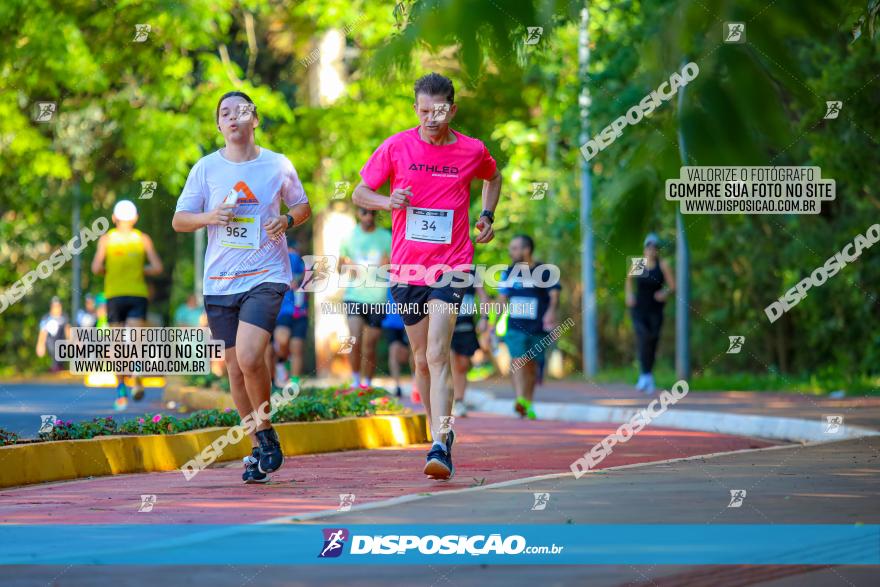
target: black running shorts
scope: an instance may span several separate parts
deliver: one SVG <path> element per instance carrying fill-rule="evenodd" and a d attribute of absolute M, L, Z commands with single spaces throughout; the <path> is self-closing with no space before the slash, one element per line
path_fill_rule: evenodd
<path fill-rule="evenodd" d="M 239 321 L 254 325 L 272 334 L 274 330 L 283 298 L 289 288 L 289 284 L 266 282 L 258 285 L 247 291 L 233 294 L 204 296 L 205 308 L 213 340 L 224 340 L 227 349 L 235 346 Z"/>

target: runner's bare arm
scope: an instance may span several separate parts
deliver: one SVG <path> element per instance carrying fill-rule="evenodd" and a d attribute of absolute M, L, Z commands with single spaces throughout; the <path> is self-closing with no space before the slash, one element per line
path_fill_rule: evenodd
<path fill-rule="evenodd" d="M 560 290 L 556 289 L 552 289 L 548 292 L 549 296 L 549 306 L 543 317 L 543 326 L 545 331 L 553 330 L 559 324 L 556 315 L 556 311 L 558 307 Z"/>
<path fill-rule="evenodd" d="M 293 219 L 293 223 L 290 228 L 298 226 L 306 222 L 312 216 L 312 211 L 309 202 L 304 202 L 295 205 L 291 208 L 289 208 L 287 213 L 290 214 Z"/>
<path fill-rule="evenodd" d="M 91 270 L 93 274 L 98 275 L 104 274 L 104 262 L 106 254 L 106 245 L 107 237 L 106 234 L 100 237 L 98 241 L 96 253 L 91 265 Z"/>
<path fill-rule="evenodd" d="M 499 200 L 502 183 L 502 177 L 497 168 L 492 178 L 483 181 L 482 199 L 483 209 L 494 213 Z M 494 231 L 492 226 L 492 222 L 485 217 L 481 216 L 478 220 L 475 226 L 480 232 L 475 239 L 475 243 L 487 243 L 494 239 Z"/>
<path fill-rule="evenodd" d="M 232 210 L 234 206 L 222 204 L 215 209 L 207 212 L 191 212 L 181 211 L 175 212 L 172 222 L 173 229 L 178 232 L 194 232 L 199 229 L 211 225 L 219 225 L 226 226 L 232 219 L 233 215 Z"/>
<path fill-rule="evenodd" d="M 161 260 L 156 251 L 152 239 L 147 235 L 142 233 L 142 235 L 146 256 L 149 263 L 144 269 L 144 275 L 154 276 L 159 275 L 163 272 L 163 266 Z"/>
<path fill-rule="evenodd" d="M 491 302 L 491 299 L 484 287 L 475 284 L 475 291 L 482 307 L 479 308 L 480 318 L 478 324 L 477 330 L 482 333 L 487 329 L 489 321 L 489 306 Z"/>
<path fill-rule="evenodd" d="M 411 186 L 402 189 L 398 188 L 393 191 L 390 196 L 385 196 L 374 191 L 362 181 L 361 181 L 355 189 L 353 193 L 352 198 L 354 204 L 363 208 L 371 210 L 383 210 L 387 211 L 404 208 L 410 205 L 409 199 L 412 195 Z"/>
<path fill-rule="evenodd" d="M 41 330 L 38 335 L 38 339 L 35 351 L 37 356 L 41 357 L 45 356 L 46 352 L 46 342 L 47 334 L 45 330 Z"/>
<path fill-rule="evenodd" d="M 343 267 L 352 264 L 350 259 L 346 256 L 341 254 L 337 260 L 337 266 L 336 270 L 341 276 Z"/>
<path fill-rule="evenodd" d="M 674 276 L 668 263 L 664 260 L 660 260 L 659 262 L 662 273 L 663 273 L 666 284 L 664 288 L 654 293 L 656 301 L 666 301 L 675 290 L 676 286 Z"/>
<path fill-rule="evenodd" d="M 632 276 L 628 274 L 625 281 L 625 302 L 627 307 L 635 307 L 636 301 L 633 291 Z"/>
<path fill-rule="evenodd" d="M 289 208 L 287 213 L 293 218 L 293 223 L 288 225 L 287 215 L 281 215 L 272 218 L 263 225 L 269 237 L 273 238 L 283 233 L 287 230 L 303 223 L 311 216 L 311 209 L 309 203 L 305 202 Z"/>

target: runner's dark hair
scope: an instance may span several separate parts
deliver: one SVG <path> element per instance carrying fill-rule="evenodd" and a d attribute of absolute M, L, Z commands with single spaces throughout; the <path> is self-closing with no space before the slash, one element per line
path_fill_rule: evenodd
<path fill-rule="evenodd" d="M 257 116 L 257 109 L 253 101 L 246 93 L 239 91 L 230 91 L 221 96 L 217 104 L 215 115 L 215 121 L 219 121 L 219 113 L 220 107 L 222 103 L 225 99 L 230 97 L 237 96 L 243 98 L 247 102 L 254 105 L 253 113 L 256 118 Z"/>
<path fill-rule="evenodd" d="M 418 101 L 418 94 L 424 94 L 428 96 L 442 95 L 448 100 L 450 104 L 454 103 L 454 88 L 453 83 L 449 78 L 433 72 L 420 78 L 415 82 L 414 89 L 415 100 Z"/>

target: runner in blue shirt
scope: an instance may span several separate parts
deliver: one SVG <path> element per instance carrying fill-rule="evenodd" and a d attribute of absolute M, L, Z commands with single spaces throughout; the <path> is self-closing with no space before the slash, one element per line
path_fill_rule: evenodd
<path fill-rule="evenodd" d="M 516 235 L 508 246 L 512 265 L 502 273 L 502 287 L 498 289 L 502 303 L 506 304 L 509 317 L 505 339 L 513 364 L 511 372 L 517 398 L 513 409 L 522 417 L 536 419 L 532 404 L 537 374 L 537 358 L 543 356 L 544 348 L 542 341 L 546 333 L 557 327 L 556 311 L 558 306 L 560 289 L 558 282 L 545 287 L 534 278 L 542 275 L 534 270 L 542 265 L 533 260 L 534 243 L 531 237 L 524 235 Z"/>

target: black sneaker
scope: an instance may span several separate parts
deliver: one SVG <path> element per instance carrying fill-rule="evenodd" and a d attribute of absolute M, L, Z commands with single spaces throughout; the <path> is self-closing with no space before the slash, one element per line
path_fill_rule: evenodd
<path fill-rule="evenodd" d="M 403 394 L 402 388 L 399 386 L 396 387 L 396 391 L 395 393 L 396 397 L 401 398 Z"/>
<path fill-rule="evenodd" d="M 257 466 L 260 473 L 271 473 L 279 469 L 283 464 L 284 459 L 279 440 L 275 431 L 272 427 L 266 430 L 256 432 L 256 436 L 260 446 L 260 454 Z"/>
<path fill-rule="evenodd" d="M 454 467 L 452 463 L 451 455 L 441 447 L 435 444 L 428 453 L 425 466 L 423 471 L 425 475 L 434 479 L 445 480 L 451 479 L 454 475 Z M 447 446 L 451 446 L 449 443 L 449 438 L 447 438 Z"/>
<path fill-rule="evenodd" d="M 247 484 L 252 484 L 265 483 L 270 480 L 268 475 L 259 471 L 258 469 L 258 465 L 260 454 L 260 448 L 254 447 L 250 456 L 244 457 L 243 461 L 246 469 L 242 475 L 242 480 Z"/>

